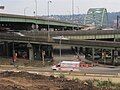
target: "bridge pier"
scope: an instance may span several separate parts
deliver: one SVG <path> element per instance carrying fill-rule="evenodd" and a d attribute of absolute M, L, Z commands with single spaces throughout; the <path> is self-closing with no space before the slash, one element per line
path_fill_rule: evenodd
<path fill-rule="evenodd" d="M 33 49 L 31 47 L 29 50 L 29 59 L 30 61 L 33 60 Z"/>

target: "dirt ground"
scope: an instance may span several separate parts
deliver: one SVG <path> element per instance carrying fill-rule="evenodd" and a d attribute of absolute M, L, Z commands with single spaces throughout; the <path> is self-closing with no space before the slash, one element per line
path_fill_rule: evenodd
<path fill-rule="evenodd" d="M 4 71 L 6 72 L 1 72 L 0 75 L 0 90 L 112 90 L 110 89 L 99 89 L 93 86 L 92 83 L 83 81 L 80 81 L 76 79 L 77 80 L 73 79 L 75 80 L 69 80 L 62 77 L 46 76 L 36 74 L 32 74 L 25 72 L 16 72 L 10 71 L 12 72 Z"/>

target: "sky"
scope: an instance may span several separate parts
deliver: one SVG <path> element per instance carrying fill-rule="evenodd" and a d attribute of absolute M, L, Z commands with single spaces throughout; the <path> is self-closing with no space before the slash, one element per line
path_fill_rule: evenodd
<path fill-rule="evenodd" d="M 73 0 L 74 2 L 74 14 L 86 14 L 88 9 L 91 8 L 106 8 L 108 12 L 120 12 L 120 0 Z M 35 5 L 35 0 L 0 0 L 0 5 L 4 5 L 5 7 L 5 9 L 4 10 L 0 10 L 0 13 L 2 13 L 15 14 L 24 15 L 24 11 L 25 11 L 25 15 L 33 16 L 36 14 L 32 13 L 35 11 L 36 3 Z M 51 0 L 52 2 L 53 3 L 49 3 L 49 7 L 50 7 L 49 9 L 50 15 L 68 15 L 72 14 L 72 0 Z M 47 9 L 47 4 L 48 0 L 36 0 L 37 2 L 37 15 L 41 16 L 46 15 L 47 15 L 48 10 Z"/>

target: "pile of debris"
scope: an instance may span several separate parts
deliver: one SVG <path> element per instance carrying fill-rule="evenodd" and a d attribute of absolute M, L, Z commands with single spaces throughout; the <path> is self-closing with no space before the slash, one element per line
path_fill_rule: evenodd
<path fill-rule="evenodd" d="M 110 89 L 100 89 L 94 86 L 93 87 L 93 83 L 89 81 L 87 82 L 78 80 L 78 79 L 69 80 L 63 77 L 46 76 L 36 74 L 32 74 L 27 72 L 13 72 L 11 72 L 7 71 L 0 73 L 0 90 L 112 90 Z"/>

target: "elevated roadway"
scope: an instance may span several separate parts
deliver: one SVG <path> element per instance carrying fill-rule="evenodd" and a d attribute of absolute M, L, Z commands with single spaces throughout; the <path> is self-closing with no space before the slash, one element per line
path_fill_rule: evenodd
<path fill-rule="evenodd" d="M 39 43 L 50 44 L 54 44 L 52 45 L 57 44 L 59 44 L 59 40 L 57 41 L 56 41 L 51 38 L 49 42 L 47 36 L 42 37 L 44 36 L 38 36 L 34 34 L 33 35 L 35 36 L 28 35 L 30 34 L 23 36 L 21 36 L 14 33 L 0 33 L 0 41 L 3 42 L 1 41 L 5 41 L 14 42 L 12 41 L 17 42 L 21 42 L 26 43 L 31 42 L 29 43 L 34 43 L 41 44 Z M 72 39 L 68 39 L 70 40 L 62 40 L 62 44 L 69 45 L 77 45 L 89 47 L 96 47 L 111 48 L 120 48 L 120 42 L 111 41 L 107 41 L 93 40 L 80 40 L 76 39 L 78 40 Z"/>
<path fill-rule="evenodd" d="M 95 39 L 93 40 L 98 39 L 119 39 L 120 37 L 120 30 L 92 30 L 84 31 L 80 30 L 82 31 L 53 31 L 49 32 L 51 38 L 57 36 L 61 36 L 61 35 L 65 37 L 66 38 L 72 39 L 73 41 L 73 39 L 76 40 L 91 40 Z M 40 31 L 38 32 L 22 32 L 23 34 L 31 36 L 36 35 L 36 36 L 40 36 L 44 37 L 48 35 L 48 32 L 46 31 Z"/>
<path fill-rule="evenodd" d="M 47 19 L 40 17 L 36 16 L 38 17 L 28 16 L 18 15 L 8 14 L 4 14 L 0 13 L 0 23 L 5 24 L 5 27 L 13 28 L 9 26 L 11 22 L 12 23 L 24 24 L 22 25 L 27 26 L 29 24 L 33 24 L 44 25 L 48 25 L 49 24 L 51 26 L 55 26 L 60 27 L 60 26 L 64 27 L 68 28 L 66 27 L 72 27 L 70 28 L 75 27 L 76 27 L 77 29 L 78 25 L 73 23 L 61 21 L 60 20 L 48 19 Z"/>

